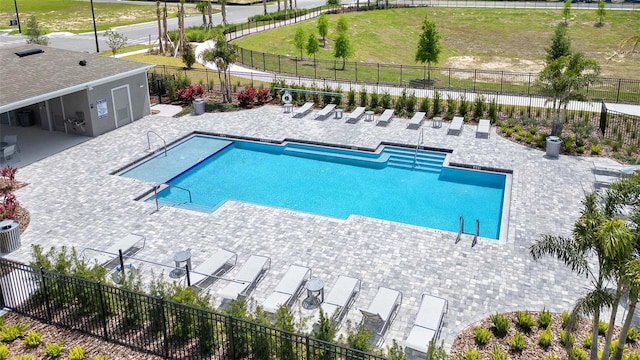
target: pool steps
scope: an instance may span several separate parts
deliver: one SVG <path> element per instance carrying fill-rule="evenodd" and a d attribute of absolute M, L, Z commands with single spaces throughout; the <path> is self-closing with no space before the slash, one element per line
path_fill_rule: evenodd
<path fill-rule="evenodd" d="M 415 150 L 392 147 L 385 147 L 383 153 L 389 154 L 388 166 L 413 170 L 429 172 L 440 173 L 446 155 L 445 153 L 418 151 L 416 155 Z"/>

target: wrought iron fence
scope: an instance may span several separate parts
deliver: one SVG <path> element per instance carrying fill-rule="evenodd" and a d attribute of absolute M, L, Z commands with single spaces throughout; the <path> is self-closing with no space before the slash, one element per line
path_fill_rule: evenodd
<path fill-rule="evenodd" d="M 606 103 L 602 102 L 602 105 L 600 119 L 600 130 L 604 138 L 619 143 L 618 147 L 623 144 L 632 146 L 629 151 L 636 153 L 640 144 L 640 116 L 623 113 L 612 109 L 608 109 Z"/>
<path fill-rule="evenodd" d="M 267 359 L 271 358 L 312 360 L 317 359 L 352 359 L 385 360 L 382 356 L 366 353 L 331 343 L 220 313 L 177 303 L 116 287 L 48 271 L 5 259 L 0 259 L 0 272 L 3 276 L 0 282 L 0 305 L 26 316 L 98 337 L 108 341 L 169 359 Z"/>

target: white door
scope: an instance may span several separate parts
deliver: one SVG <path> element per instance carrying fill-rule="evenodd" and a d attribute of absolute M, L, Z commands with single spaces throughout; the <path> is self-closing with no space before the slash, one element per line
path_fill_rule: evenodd
<path fill-rule="evenodd" d="M 114 109 L 115 119 L 115 127 L 117 128 L 127 124 L 133 121 L 132 116 L 131 102 L 129 88 L 128 84 L 123 86 L 118 87 L 111 90 L 112 96 L 112 101 Z"/>

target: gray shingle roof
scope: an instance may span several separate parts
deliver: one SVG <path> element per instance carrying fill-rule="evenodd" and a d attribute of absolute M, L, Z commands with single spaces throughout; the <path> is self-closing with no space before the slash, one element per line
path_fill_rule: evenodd
<path fill-rule="evenodd" d="M 110 57 L 66 50 L 30 44 L 20 46 L 0 48 L 0 110 L 9 110 L 11 104 L 30 99 L 37 99 L 48 94 L 59 96 L 61 91 L 68 89 L 70 93 L 76 91 L 78 86 L 89 85 L 97 85 L 121 74 L 135 72 L 135 73 L 144 72 L 152 66 L 146 64 Z M 35 48 L 43 49 L 43 53 L 20 57 L 14 53 Z M 79 64 L 81 60 L 87 61 L 85 67 Z"/>

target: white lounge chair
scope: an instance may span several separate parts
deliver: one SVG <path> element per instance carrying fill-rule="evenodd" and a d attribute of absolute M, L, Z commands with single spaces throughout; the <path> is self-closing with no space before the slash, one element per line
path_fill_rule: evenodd
<path fill-rule="evenodd" d="M 405 342 L 405 347 L 423 353 L 427 353 L 429 344 L 431 340 L 437 341 L 443 325 L 443 319 L 448 310 L 448 300 L 423 293 L 420 307 L 418 311 L 412 328 Z"/>
<path fill-rule="evenodd" d="M 462 117 L 454 117 L 448 129 L 447 134 L 448 135 L 458 135 L 462 132 L 463 128 L 463 122 L 464 122 Z"/>
<path fill-rule="evenodd" d="M 132 257 L 144 248 L 147 239 L 143 236 L 134 234 L 129 234 L 105 250 L 101 250 L 89 248 L 83 249 L 83 254 L 86 259 L 87 251 L 91 251 L 93 255 L 87 259 L 91 264 L 97 264 L 104 267 L 113 267 L 117 266 L 117 261 L 121 250 L 124 257 Z"/>
<path fill-rule="evenodd" d="M 481 119 L 478 124 L 476 132 L 476 138 L 484 138 L 488 139 L 491 125 L 490 126 L 490 121 L 486 119 Z"/>
<path fill-rule="evenodd" d="M 324 300 L 320 307 L 325 314 L 334 324 L 339 323 L 346 314 L 360 292 L 361 286 L 361 281 L 355 278 L 342 275 L 340 275 L 333 286 L 331 290 Z M 320 319 L 317 317 L 316 322 Z"/>
<path fill-rule="evenodd" d="M 366 328 L 377 329 L 376 334 L 381 337 L 384 335 L 390 324 L 396 317 L 402 302 L 402 293 L 399 291 L 383 287 L 379 287 L 374 299 L 366 310 L 360 309 L 361 313 L 363 314 L 362 323 Z"/>
<path fill-rule="evenodd" d="M 414 115 L 410 120 L 408 125 L 407 128 L 415 128 L 415 129 L 419 128 L 423 121 L 424 121 L 426 114 L 425 112 L 418 112 L 414 114 Z"/>
<path fill-rule="evenodd" d="M 255 287 L 262 278 L 266 272 L 270 269 L 271 261 L 270 257 L 251 255 L 238 272 L 232 279 L 218 294 L 223 298 L 233 300 L 240 298 L 246 298 L 251 290 Z"/>
<path fill-rule="evenodd" d="M 346 122 L 349 123 L 355 123 L 359 121 L 364 115 L 366 108 L 364 107 L 357 107 L 354 111 L 347 116 L 347 118 Z"/>
<path fill-rule="evenodd" d="M 216 253 L 193 269 L 189 274 L 190 285 L 193 287 L 202 291 L 206 290 L 219 277 L 235 266 L 237 259 L 237 255 L 233 252 L 223 249 L 219 249 Z"/>
<path fill-rule="evenodd" d="M 314 119 L 321 120 L 323 120 L 330 116 L 334 111 L 336 106 L 336 104 L 328 104 L 322 109 L 317 113 L 315 114 Z"/>
<path fill-rule="evenodd" d="M 314 104 L 313 102 L 307 102 L 301 107 L 295 111 L 294 110 L 293 117 L 296 118 L 301 118 L 305 116 L 312 111 Z"/>
<path fill-rule="evenodd" d="M 20 152 L 20 148 L 17 143 L 17 135 L 4 135 L 1 141 L 7 143 L 7 145 L 15 145 L 15 148 L 17 152 Z"/>
<path fill-rule="evenodd" d="M 381 115 L 378 120 L 376 124 L 378 126 L 387 126 L 391 121 L 393 119 L 394 111 L 393 109 L 386 109 Z"/>
<path fill-rule="evenodd" d="M 279 282 L 274 291 L 265 300 L 262 305 L 265 312 L 272 313 L 276 313 L 277 309 L 282 305 L 291 306 L 299 296 L 303 290 L 306 281 L 310 278 L 312 273 L 310 268 L 296 265 L 291 265 Z"/>

